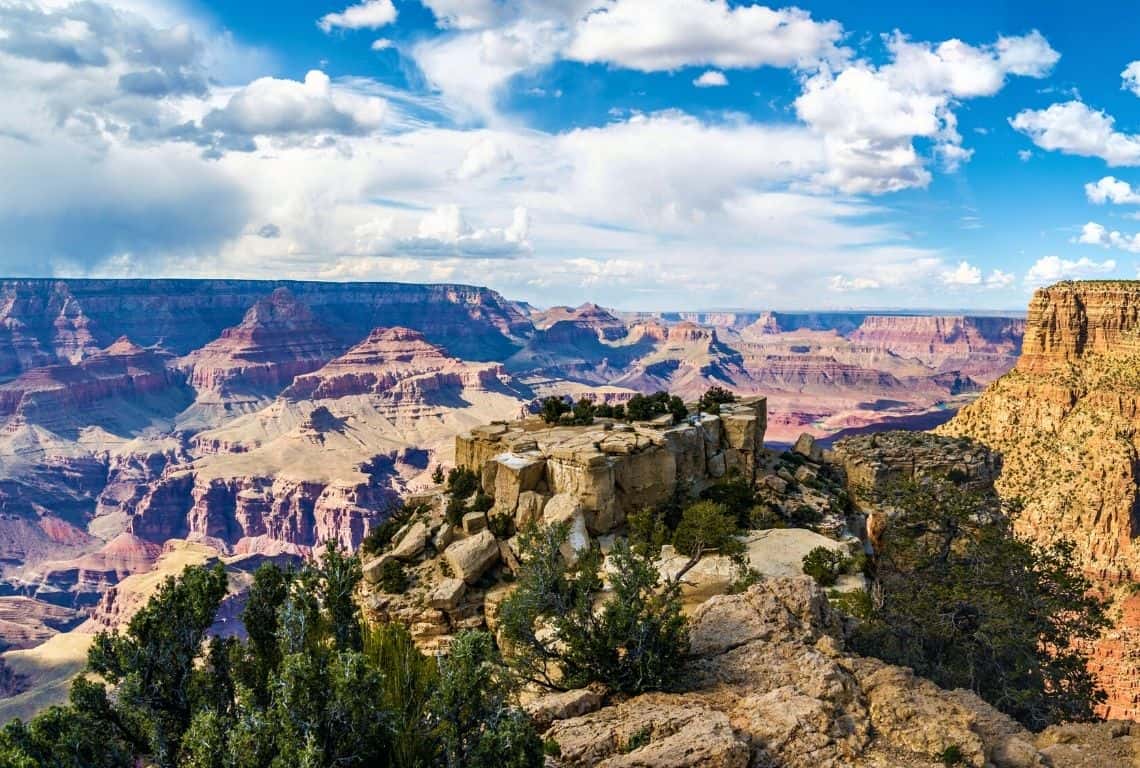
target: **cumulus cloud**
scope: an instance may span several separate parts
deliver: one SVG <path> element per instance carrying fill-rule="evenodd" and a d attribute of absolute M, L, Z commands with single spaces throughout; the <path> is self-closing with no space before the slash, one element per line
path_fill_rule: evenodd
<path fill-rule="evenodd" d="M 445 205 L 437 208 L 422 218 L 416 236 L 399 241 L 395 248 L 402 252 L 427 257 L 437 258 L 447 256 L 476 256 L 486 258 L 510 258 L 530 252 L 531 246 L 527 239 L 531 222 L 526 208 L 515 208 L 511 224 L 503 228 L 492 227 L 479 229 L 472 228 L 457 205 Z"/>
<path fill-rule="evenodd" d="M 329 33 L 335 28 L 354 29 L 375 29 L 388 25 L 397 19 L 397 11 L 391 0 L 366 0 L 358 4 L 352 5 L 339 12 L 326 14 L 317 23 L 324 32 Z"/>
<path fill-rule="evenodd" d="M 1121 73 L 1122 83 L 1122 88 L 1130 91 L 1135 95 L 1140 96 L 1140 61 L 1134 61 L 1129 63 Z"/>
<path fill-rule="evenodd" d="M 1078 260 L 1066 260 L 1056 256 L 1046 256 L 1034 263 L 1026 274 L 1025 283 L 1033 285 L 1039 285 L 1067 279 L 1076 279 L 1110 273 L 1116 269 L 1116 262 L 1110 259 L 1102 262 L 1096 262 L 1085 257 Z"/>
<path fill-rule="evenodd" d="M 1042 149 L 1087 157 L 1098 157 L 1111 166 L 1140 166 L 1140 135 L 1121 133 L 1115 129 L 1115 119 L 1101 110 L 1092 109 L 1081 101 L 1074 101 L 1054 104 L 1043 110 L 1023 110 L 1009 121 L 1012 127 L 1030 137 L 1035 144 Z"/>
<path fill-rule="evenodd" d="M 369 48 L 373 51 L 383 51 L 391 48 L 395 45 L 390 39 L 384 38 L 380 38 L 373 41 Z"/>
<path fill-rule="evenodd" d="M 995 269 L 986 277 L 985 284 L 987 288 L 1000 289 L 1005 288 L 1013 284 L 1015 280 L 1015 276 L 1011 273 L 1006 272 L 999 269 Z"/>
<path fill-rule="evenodd" d="M 698 77 L 693 80 L 693 84 L 697 87 L 701 88 L 716 87 L 723 87 L 728 85 L 728 81 L 724 73 L 717 70 L 707 70 Z"/>
<path fill-rule="evenodd" d="M 956 287 L 980 285 L 983 280 L 981 270 L 965 261 L 961 261 L 954 269 L 943 272 L 941 276 L 942 281 L 945 285 Z"/>
<path fill-rule="evenodd" d="M 836 73 L 826 69 L 808 78 L 795 104 L 797 116 L 825 139 L 830 168 L 818 177 L 818 183 L 847 192 L 875 194 L 928 185 L 931 175 L 913 142 L 919 138 L 931 140 L 945 168 L 951 172 L 970 158 L 972 151 L 963 147 L 953 107 L 960 100 L 996 94 L 1010 75 L 1043 77 L 1060 57 L 1037 31 L 1021 37 L 1002 37 L 992 45 L 972 46 L 956 39 L 935 44 L 912 42 L 898 32 L 887 41 L 892 61 L 880 67 L 858 61 Z"/>
<path fill-rule="evenodd" d="M 731 68 L 768 66 L 814 68 L 822 61 L 839 62 L 848 54 L 837 46 L 843 34 L 842 25 L 833 21 L 816 21 L 806 12 L 796 8 L 774 9 L 758 4 L 731 6 L 724 0 L 609 0 L 601 3 L 579 23 L 565 57 L 584 62 L 603 62 L 646 72 L 673 70 L 684 66 L 703 65 Z"/>
<path fill-rule="evenodd" d="M 1140 253 L 1140 234 L 1126 235 L 1114 230 L 1110 231 L 1101 224 L 1093 222 L 1088 222 L 1083 226 L 1077 242 L 1084 244 L 1096 245 L 1107 248 L 1114 248 L 1134 253 Z"/>
<path fill-rule="evenodd" d="M 1095 182 L 1086 183 L 1084 188 L 1088 201 L 1095 204 L 1102 204 L 1106 203 L 1140 205 L 1140 189 L 1135 189 L 1127 182 L 1117 179 L 1112 176 L 1106 176 Z"/>
<path fill-rule="evenodd" d="M 465 180 L 472 179 L 496 169 L 510 168 L 514 160 L 513 156 L 509 150 L 499 142 L 491 138 L 485 138 L 472 146 L 466 155 L 456 174 L 458 178 Z"/>
<path fill-rule="evenodd" d="M 387 112 L 387 103 L 383 98 L 355 93 L 348 89 L 334 87 L 326 73 L 313 69 L 300 81 L 267 77 L 257 79 L 232 95 L 224 107 L 212 110 L 202 120 L 202 131 L 227 148 L 251 151 L 256 147 L 252 138 L 259 136 L 293 137 L 323 132 L 346 135 L 357 135 L 380 129 Z"/>

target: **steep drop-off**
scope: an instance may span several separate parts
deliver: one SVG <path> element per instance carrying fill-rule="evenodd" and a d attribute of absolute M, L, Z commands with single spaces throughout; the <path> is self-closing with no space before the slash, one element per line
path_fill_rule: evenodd
<path fill-rule="evenodd" d="M 1107 593 L 1123 597 L 1140 575 L 1140 493 L 1140 282 L 1065 282 L 1037 291 L 1030 304 L 1023 353 L 1015 369 L 992 384 L 977 401 L 961 410 L 953 420 L 939 429 L 943 434 L 971 436 L 1002 453 L 1004 466 L 997 488 L 1004 496 L 1025 503 L 1016 527 L 1022 534 L 1045 544 L 1063 538 L 1074 542 L 1080 563 Z M 1140 693 L 1132 683 L 1140 672 L 1140 615 L 1127 599 L 1118 602 L 1117 625 L 1097 648 L 1099 677 L 1109 694 L 1107 713 L 1117 716 L 1140 717 Z"/>

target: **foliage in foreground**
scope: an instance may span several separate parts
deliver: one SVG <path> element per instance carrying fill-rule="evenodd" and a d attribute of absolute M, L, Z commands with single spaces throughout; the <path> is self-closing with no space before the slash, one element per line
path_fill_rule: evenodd
<path fill-rule="evenodd" d="M 1074 561 L 1072 544 L 1061 542 L 1045 548 L 1015 536 L 1011 522 L 1016 510 L 1004 509 L 993 495 L 967 491 L 943 480 L 895 486 L 881 493 L 876 502 L 893 512 L 877 565 L 876 606 L 868 619 L 859 625 L 852 643 L 854 651 L 910 667 L 946 688 L 967 688 L 1035 731 L 1057 722 L 1092 719 L 1095 706 L 1103 699 L 1077 642 L 1096 638 L 1107 624 L 1104 609 Z"/>
<path fill-rule="evenodd" d="M 189 567 L 178 580 L 170 578 L 122 632 L 98 635 L 87 666 L 104 681 L 76 680 L 68 705 L 51 708 L 26 723 L 14 720 L 0 732 L 0 767 L 123 768 L 140 764 L 166 768 L 333 768 L 452 766 L 527 768 L 542 765 L 542 744 L 521 712 L 511 704 L 505 672 L 488 634 L 467 633 L 457 636 L 451 656 L 438 662 L 422 656 L 403 627 L 385 626 L 363 632 L 353 594 L 360 579 L 360 562 L 329 546 L 321 559 L 292 574 L 270 564 L 257 570 L 243 617 L 249 637 L 245 642 L 206 637 L 227 588 L 222 568 Z"/>
<path fill-rule="evenodd" d="M 519 679 L 561 691 L 600 681 L 617 692 L 632 693 L 669 688 L 676 683 L 687 644 L 687 624 L 682 612 L 678 584 L 661 582 L 652 554 L 642 548 L 631 548 L 627 541 L 616 541 L 610 555 L 609 588 L 603 601 L 601 571 L 602 555 L 596 546 L 577 555 L 572 564 L 561 554 L 568 537 L 567 524 L 544 527 L 532 526 L 520 534 L 520 558 L 522 565 L 517 588 L 500 607 L 500 623 L 508 650 L 506 659 Z"/>

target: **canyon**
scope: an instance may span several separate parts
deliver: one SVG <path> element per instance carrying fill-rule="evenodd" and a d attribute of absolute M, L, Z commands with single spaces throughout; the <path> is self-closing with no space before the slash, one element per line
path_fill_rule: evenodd
<path fill-rule="evenodd" d="M 767 398 L 767 438 L 778 446 L 806 431 L 821 437 L 891 421 L 947 416 L 1015 362 L 1022 321 L 1008 317 L 934 317 L 856 313 L 625 313 L 593 305 L 539 309 L 474 286 L 226 280 L 28 280 L 0 282 L 0 600 L 20 600 L 0 624 L 0 648 L 28 648 L 89 618 L 117 583 L 154 570 L 168 541 L 189 541 L 226 557 L 303 555 L 327 538 L 354 548 L 403 496 L 429 485 L 434 468 L 456 464 L 454 436 L 486 422 L 517 417 L 551 394 L 621 404 L 637 393 L 666 389 L 694 402 L 710 385 Z"/>

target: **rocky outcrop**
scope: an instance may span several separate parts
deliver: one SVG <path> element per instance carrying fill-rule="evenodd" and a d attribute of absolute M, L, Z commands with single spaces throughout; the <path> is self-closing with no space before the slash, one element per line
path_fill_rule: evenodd
<path fill-rule="evenodd" d="M 971 490 L 986 490 L 992 488 L 1001 470 L 1001 458 L 983 445 L 967 438 L 957 438 L 920 432 L 890 431 L 841 439 L 836 444 L 827 458 L 844 469 L 849 489 L 862 496 L 893 483 L 919 480 L 932 477 L 947 479 Z"/>
<path fill-rule="evenodd" d="M 57 364 L 28 370 L 16 379 L 0 385 L 0 420 L 18 417 L 23 421 L 58 429 L 66 429 L 97 420 L 91 409 L 104 409 L 111 400 L 136 404 L 172 391 L 177 392 L 182 380 L 167 368 L 168 356 L 151 349 L 144 349 L 123 336 L 105 349 L 91 354 L 76 364 Z M 181 405 L 188 403 L 188 399 L 181 399 Z"/>
<path fill-rule="evenodd" d="M 258 393 L 274 397 L 299 375 L 318 369 L 342 351 L 344 347 L 314 318 L 310 309 L 298 300 L 288 288 L 282 287 L 255 303 L 247 312 L 239 325 L 225 329 L 219 338 L 179 359 L 176 366 L 186 372 L 190 385 L 199 391 L 207 391 L 222 396 Z"/>
<path fill-rule="evenodd" d="M 505 388 L 506 374 L 501 365 L 490 363 L 468 363 L 449 356 L 439 346 L 429 343 L 422 333 L 406 328 L 375 328 L 364 340 L 313 373 L 299 376 L 281 395 L 288 400 L 324 400 L 357 395 L 383 395 L 396 400 L 407 399 L 427 401 L 467 387 L 486 388 Z"/>
<path fill-rule="evenodd" d="M 711 598 L 691 618 L 691 658 L 686 669 L 686 693 L 645 694 L 584 715 L 555 720 L 543 737 L 559 743 L 559 766 L 780 766 L 784 768 L 929 768 L 956 751 L 963 766 L 1010 768 L 1080 765 L 1062 759 L 1049 763 L 1038 747 L 1047 745 L 972 694 L 962 691 L 944 691 L 906 669 L 843 653 L 842 623 L 822 592 L 809 578 L 768 578 L 742 594 Z"/>
<path fill-rule="evenodd" d="M 751 480 L 755 477 L 766 424 L 765 400 L 758 398 L 724 406 L 719 416 L 710 415 L 680 425 L 616 424 L 603 420 L 590 427 L 548 427 L 539 418 L 480 427 L 456 437 L 456 464 L 479 473 L 484 490 L 494 493 L 496 512 L 515 516 L 522 495 L 533 492 L 547 499 L 563 495 L 579 504 L 591 532 L 604 533 L 622 522 L 629 512 L 667 500 L 679 483 L 698 490 L 731 471 Z"/>
<path fill-rule="evenodd" d="M 944 435 L 972 437 L 1002 454 L 1003 470 L 995 486 L 1004 497 L 1019 499 L 1025 507 L 1015 522 L 1019 534 L 1045 544 L 1065 538 L 1074 544 L 1079 562 L 1108 594 L 1115 584 L 1140 578 L 1140 492 L 1140 282 L 1095 282 L 1063 283 L 1037 291 L 1031 301 L 1023 351 L 1016 368 L 989 386 L 979 399 L 938 430 Z M 1095 649 L 1094 665 L 1110 695 L 1105 711 L 1117 716 L 1140 717 L 1140 692 L 1119 680 L 1135 673 L 1134 658 L 1140 646 L 1136 617 L 1126 600 L 1118 611 L 1119 623 Z"/>

